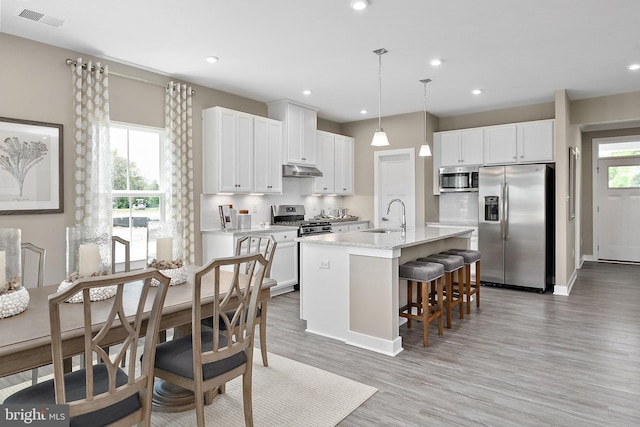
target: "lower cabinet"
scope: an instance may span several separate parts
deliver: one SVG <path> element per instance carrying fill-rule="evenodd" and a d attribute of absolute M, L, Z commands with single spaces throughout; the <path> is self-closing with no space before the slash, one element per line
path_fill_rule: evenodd
<path fill-rule="evenodd" d="M 283 231 L 273 231 L 269 233 L 273 236 L 277 242 L 276 251 L 272 263 L 271 272 L 271 276 L 278 284 L 271 289 L 271 295 L 273 296 L 294 290 L 294 285 L 298 284 L 298 255 L 297 244 L 294 239 L 297 237 L 297 230 Z M 216 258 L 226 257 L 234 255 L 237 240 L 247 233 L 239 230 L 237 231 L 221 231 L 203 232 L 202 238 L 203 246 L 203 263 L 207 263 Z M 267 234 L 264 230 L 260 231 Z"/>
<path fill-rule="evenodd" d="M 369 225 L 368 221 L 354 221 L 352 222 L 344 222 L 332 223 L 332 232 L 334 233 L 352 231 L 368 229 Z"/>

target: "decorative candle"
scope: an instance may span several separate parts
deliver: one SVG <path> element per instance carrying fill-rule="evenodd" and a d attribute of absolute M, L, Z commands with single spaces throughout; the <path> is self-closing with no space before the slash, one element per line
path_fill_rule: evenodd
<path fill-rule="evenodd" d="M 156 243 L 156 257 L 157 261 L 166 261 L 171 262 L 173 259 L 172 247 L 173 245 L 173 237 L 163 237 L 161 238 L 157 238 Z"/>
<path fill-rule="evenodd" d="M 0 286 L 4 287 L 7 281 L 6 278 L 6 262 L 5 251 L 0 251 Z"/>
<path fill-rule="evenodd" d="M 98 244 L 81 244 L 79 247 L 79 269 L 78 273 L 80 277 L 87 277 L 99 272 L 100 261 L 99 248 Z"/>

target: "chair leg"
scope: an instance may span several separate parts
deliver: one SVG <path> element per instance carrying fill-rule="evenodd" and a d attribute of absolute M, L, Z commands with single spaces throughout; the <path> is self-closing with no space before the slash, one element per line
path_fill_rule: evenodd
<path fill-rule="evenodd" d="M 459 318 L 464 320 L 465 305 L 464 298 L 465 288 L 464 267 L 457 269 L 457 291 L 459 302 L 458 300 L 459 312 Z"/>
<path fill-rule="evenodd" d="M 476 303 L 476 307 L 480 307 L 480 287 L 481 289 L 480 282 L 480 277 L 481 263 L 479 259 L 476 263 L 476 278 L 475 283 Z"/>
<path fill-rule="evenodd" d="M 444 281 L 443 283 L 444 277 L 439 277 L 441 278 L 436 279 L 437 297 L 437 309 L 439 310 L 440 314 L 438 321 L 438 329 L 439 335 L 443 335 L 444 312 L 443 293 Z"/>
<path fill-rule="evenodd" d="M 38 378 L 38 368 L 33 368 L 32 371 L 32 386 L 37 384 Z"/>
<path fill-rule="evenodd" d="M 408 313 L 411 314 L 412 312 L 413 297 L 412 293 L 413 289 L 413 283 L 411 280 L 407 280 L 407 299 Z M 411 317 L 407 317 L 407 327 L 410 328 L 412 327 L 412 321 Z"/>
<path fill-rule="evenodd" d="M 451 313 L 452 309 L 453 289 L 452 280 L 452 273 L 449 272 L 444 275 L 446 294 L 446 303 L 445 301 L 446 309 L 446 327 L 451 329 L 452 325 L 452 317 Z"/>
<path fill-rule="evenodd" d="M 421 289 L 421 296 L 423 304 L 427 304 L 427 307 L 422 307 L 422 313 L 423 321 L 422 319 L 423 327 L 423 346 L 426 347 L 428 346 L 428 334 L 430 311 L 428 304 L 429 299 L 428 296 L 428 288 L 427 283 L 424 283 L 424 286 L 418 282 L 417 286 Z"/>
<path fill-rule="evenodd" d="M 195 381 L 194 393 L 195 407 L 197 426 L 200 427 L 205 427 L 205 423 L 204 410 L 206 394 L 203 390 L 202 382 Z"/>
<path fill-rule="evenodd" d="M 267 340 L 266 333 L 267 305 L 266 301 L 261 304 L 261 312 L 259 328 L 260 334 L 260 343 L 263 366 L 268 367 L 267 351 L 267 347 L 266 340 Z"/>
<path fill-rule="evenodd" d="M 252 368 L 248 365 L 247 370 L 243 376 L 243 401 L 244 409 L 245 423 L 246 427 L 253 427 L 252 397 L 252 377 L 251 370 Z"/>

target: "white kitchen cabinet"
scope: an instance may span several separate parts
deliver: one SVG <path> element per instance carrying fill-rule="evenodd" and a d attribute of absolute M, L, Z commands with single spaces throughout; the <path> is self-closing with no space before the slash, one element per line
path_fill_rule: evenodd
<path fill-rule="evenodd" d="M 483 130 L 481 129 L 473 129 L 444 132 L 440 133 L 440 163 L 441 167 L 472 165 L 481 165 L 483 162 Z"/>
<path fill-rule="evenodd" d="M 341 135 L 336 135 L 334 143 L 335 145 L 334 149 L 335 157 L 334 170 L 335 176 L 334 185 L 336 194 L 343 195 L 347 195 L 354 194 L 354 140 L 353 138 Z"/>
<path fill-rule="evenodd" d="M 262 117 L 254 116 L 254 186 L 253 190 L 255 193 L 276 194 L 282 194 L 282 122 L 275 120 Z"/>
<path fill-rule="evenodd" d="M 517 126 L 514 124 L 509 124 L 484 128 L 484 163 L 488 165 L 499 165 L 503 164 L 516 163 L 517 159 L 516 143 L 517 133 Z"/>
<path fill-rule="evenodd" d="M 323 176 L 314 178 L 314 182 L 310 192 L 314 194 L 331 194 L 346 195 L 353 194 L 353 167 L 354 163 L 353 150 L 353 138 L 324 131 L 317 131 L 316 137 L 317 145 L 317 166 L 323 174 Z"/>
<path fill-rule="evenodd" d="M 517 123 L 517 154 L 519 163 L 534 162 L 552 162 L 554 159 L 554 137 L 553 120 L 545 120 L 540 121 L 521 123 Z"/>
<path fill-rule="evenodd" d="M 268 113 L 269 117 L 283 122 L 283 163 L 287 164 L 316 165 L 316 142 L 317 120 L 317 109 L 287 100 L 281 100 L 268 103 Z"/>
<path fill-rule="evenodd" d="M 349 230 L 349 226 L 348 224 L 340 223 L 333 223 L 332 226 L 332 232 L 335 233 L 346 232 L 351 230 Z"/>
<path fill-rule="evenodd" d="M 272 229 L 270 233 L 264 230 L 260 229 L 260 234 L 271 234 L 275 239 L 277 243 L 276 250 L 273 258 L 271 270 L 271 276 L 278 284 L 271 289 L 272 296 L 293 290 L 298 281 L 298 255 L 297 244 L 294 239 L 297 235 L 297 229 L 293 229 L 286 231 L 277 231 Z M 231 230 L 227 231 L 202 232 L 203 256 L 203 264 L 217 258 L 232 256 L 234 255 L 237 240 L 244 236 L 248 232 L 238 230 L 236 231 Z"/>
<path fill-rule="evenodd" d="M 543 120 L 539 121 L 527 122 L 485 128 L 484 137 L 484 160 L 487 165 L 496 165 L 517 163 L 554 162 L 554 147 L 553 120 Z"/>
<path fill-rule="evenodd" d="M 253 115 L 218 107 L 203 110 L 203 193 L 212 194 L 224 192 L 235 193 L 250 193 L 253 189 Z"/>
<path fill-rule="evenodd" d="M 363 221 L 365 222 L 359 222 L 351 224 L 349 224 L 349 231 L 351 231 L 364 230 L 369 228 L 369 224 L 368 221 Z"/>
<path fill-rule="evenodd" d="M 323 174 L 323 176 L 314 178 L 313 189 L 313 193 L 318 194 L 335 194 L 335 138 L 333 134 L 321 131 L 317 131 L 316 135 L 317 153 L 316 159 L 317 161 L 316 165 Z"/>

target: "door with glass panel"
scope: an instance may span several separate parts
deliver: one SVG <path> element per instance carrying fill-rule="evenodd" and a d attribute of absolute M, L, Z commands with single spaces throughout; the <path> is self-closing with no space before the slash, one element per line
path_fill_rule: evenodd
<path fill-rule="evenodd" d="M 606 260 L 640 262 L 640 155 L 631 157 L 615 157 L 598 160 L 597 180 L 598 184 L 598 205 L 597 210 L 598 232 L 598 259 Z"/>

